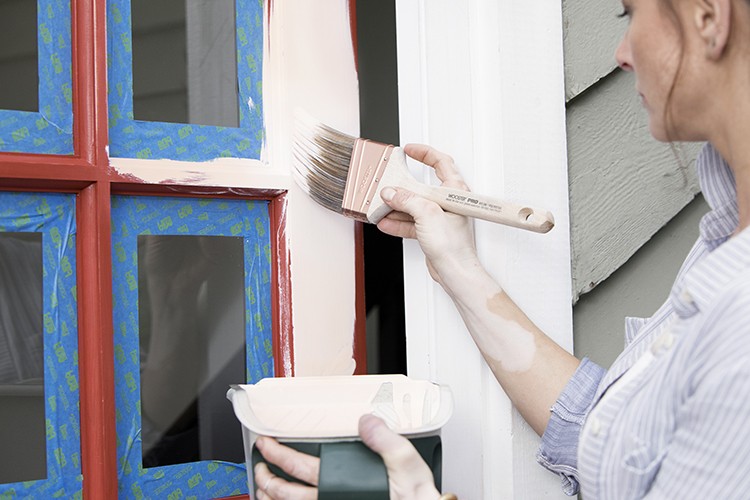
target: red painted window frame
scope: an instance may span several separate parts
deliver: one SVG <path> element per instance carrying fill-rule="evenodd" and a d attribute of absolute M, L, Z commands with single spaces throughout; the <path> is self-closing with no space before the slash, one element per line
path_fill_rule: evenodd
<path fill-rule="evenodd" d="M 174 190 L 158 185 L 134 184 L 132 179 L 120 177 L 110 168 L 106 147 L 108 143 L 106 48 L 106 0 L 72 0 L 72 51 L 74 134 L 74 156 L 61 156 L 13 153 L 0 153 L 0 187 L 4 190 L 70 192 L 77 196 L 77 232 L 80 406 L 83 489 L 84 499 L 118 498 L 116 459 L 114 357 L 113 347 L 110 200 L 113 193 L 133 193 L 174 194 Z M 269 200 L 274 252 L 272 271 L 276 288 L 272 286 L 275 372 L 277 376 L 293 376 L 294 361 L 293 354 L 290 256 L 282 221 L 286 203 L 285 192 L 262 193 L 259 198 Z M 365 373 L 364 336 L 364 297 L 358 292 L 355 340 L 355 355 L 359 373 Z M 361 227 L 357 227 L 357 288 L 363 290 L 363 268 Z"/>
<path fill-rule="evenodd" d="M 68 192 L 77 196 L 77 229 L 79 356 L 82 467 L 84 499 L 117 498 L 117 472 L 114 393 L 114 355 L 113 348 L 110 201 L 112 193 L 132 192 L 175 193 L 163 186 L 139 184 L 119 176 L 110 168 L 106 148 L 108 141 L 106 51 L 106 0 L 72 0 L 72 51 L 74 134 L 74 156 L 62 156 L 10 153 L 0 154 L 0 188 L 6 190 Z M 285 370 L 283 366 L 294 367 L 293 350 L 290 257 L 281 216 L 285 211 L 286 199 L 284 192 L 266 194 L 260 198 L 269 199 L 274 249 L 273 278 L 278 287 L 273 287 L 273 312 L 275 372 L 277 376 L 294 376 L 293 369 Z M 354 351 L 358 373 L 366 373 L 365 339 L 364 270 L 362 227 L 355 225 L 356 252 L 355 258 L 357 294 Z M 349 0 L 353 38 L 356 24 L 354 0 Z M 286 298 L 282 305 L 280 297 Z"/>

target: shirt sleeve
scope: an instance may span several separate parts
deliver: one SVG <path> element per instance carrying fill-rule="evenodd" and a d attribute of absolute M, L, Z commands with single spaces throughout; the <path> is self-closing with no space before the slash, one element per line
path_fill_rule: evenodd
<path fill-rule="evenodd" d="M 560 476 L 564 493 L 568 495 L 575 495 L 579 489 L 577 465 L 577 452 L 579 437 L 585 418 L 592 404 L 599 383 L 605 374 L 606 370 L 585 357 L 551 409 L 551 416 L 543 435 L 537 455 L 537 461 L 544 467 Z"/>

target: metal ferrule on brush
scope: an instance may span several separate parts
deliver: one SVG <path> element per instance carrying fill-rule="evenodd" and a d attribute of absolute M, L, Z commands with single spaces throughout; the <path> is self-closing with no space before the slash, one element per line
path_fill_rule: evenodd
<path fill-rule="evenodd" d="M 347 216 L 363 222 L 368 222 L 367 213 L 384 172 L 394 146 L 359 138 L 355 140 L 346 182 L 342 206 L 342 212 Z"/>

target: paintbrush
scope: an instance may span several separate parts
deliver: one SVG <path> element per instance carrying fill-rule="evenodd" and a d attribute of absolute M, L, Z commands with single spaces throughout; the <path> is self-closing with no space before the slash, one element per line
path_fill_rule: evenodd
<path fill-rule="evenodd" d="M 300 186 L 319 204 L 331 210 L 362 222 L 376 223 L 393 210 L 380 198 L 380 190 L 387 186 L 407 189 L 438 204 L 444 211 L 545 234 L 554 226 L 554 219 L 550 212 L 489 197 L 463 190 L 440 186 L 430 186 L 417 181 L 408 170 L 405 153 L 402 148 L 365 139 L 352 137 L 317 121 L 308 115 L 297 112 L 295 119 L 294 156 L 295 178 Z"/>

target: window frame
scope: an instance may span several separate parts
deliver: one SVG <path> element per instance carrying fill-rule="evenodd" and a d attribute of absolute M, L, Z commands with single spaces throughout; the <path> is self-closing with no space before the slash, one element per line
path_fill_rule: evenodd
<path fill-rule="evenodd" d="M 107 6 L 105 0 L 71 0 L 71 44 L 73 127 L 73 154 L 64 156 L 26 153 L 0 153 L 0 191 L 38 191 L 71 193 L 76 196 L 78 317 L 81 436 L 81 468 L 84 498 L 118 498 L 115 417 L 114 351 L 112 305 L 111 198 L 113 194 L 141 194 L 255 198 L 269 201 L 272 241 L 272 279 L 277 286 L 272 287 L 272 306 L 274 337 L 273 349 L 276 376 L 293 376 L 296 372 L 292 318 L 292 300 L 291 255 L 286 224 L 290 201 L 288 195 L 292 183 L 289 174 L 273 176 L 260 188 L 234 188 L 232 183 L 222 186 L 210 186 L 147 181 L 112 167 L 116 159 L 109 159 L 107 148 L 109 140 L 107 81 Z M 357 365 L 355 373 L 366 373 L 363 282 L 364 276 L 361 223 L 354 226 L 356 312 L 353 328 L 353 356 Z M 348 0 L 352 33 L 354 34 L 354 0 Z M 271 0 L 266 0 L 265 24 L 270 23 Z M 180 167 L 195 171 L 195 164 L 179 162 Z"/>

